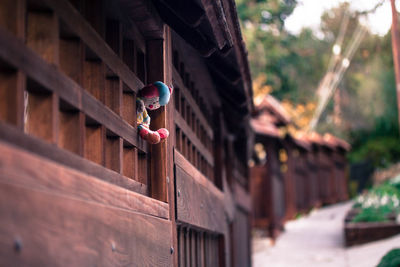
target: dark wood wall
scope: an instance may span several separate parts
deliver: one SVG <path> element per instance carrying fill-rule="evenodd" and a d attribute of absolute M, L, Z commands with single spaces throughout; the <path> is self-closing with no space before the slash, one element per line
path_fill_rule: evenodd
<path fill-rule="evenodd" d="M 247 164 L 241 160 L 234 147 L 235 137 L 228 132 L 220 104 L 220 98 L 203 58 L 161 21 L 149 1 L 35 0 L 5 0 L 0 2 L 0 215 L 0 266 L 250 266 L 250 201 Z M 167 127 L 171 136 L 162 144 L 149 146 L 138 137 L 136 127 L 136 94 L 143 85 L 159 80 L 175 87 L 169 106 L 151 112 L 152 128 Z"/>

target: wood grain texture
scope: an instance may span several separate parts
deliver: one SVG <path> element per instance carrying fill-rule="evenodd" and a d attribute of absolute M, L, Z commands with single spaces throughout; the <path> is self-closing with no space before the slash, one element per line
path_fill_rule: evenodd
<path fill-rule="evenodd" d="M 0 159 L 0 183 L 10 184 L 59 195 L 69 196 L 74 198 L 103 204 L 109 206 L 131 211 L 139 212 L 161 218 L 169 219 L 168 205 L 162 202 L 158 201 L 106 182 L 84 173 L 80 172 L 30 153 L 0 142 L 0 152 L 3 156 Z"/>
<path fill-rule="evenodd" d="M 41 93 L 33 93 L 29 92 L 27 96 L 27 108 L 25 124 L 25 132 L 32 135 L 40 138 L 50 143 L 57 143 L 58 139 L 58 98 L 54 94 L 48 93 L 43 94 Z"/>
<path fill-rule="evenodd" d="M 1 183 L 0 188 L 0 212 L 2 220 L 0 230 L 0 265 L 5 266 L 169 266 L 171 261 L 170 248 L 171 230 L 169 221 L 94 203 L 73 198 Z M 15 246 L 15 240 L 19 240 L 22 249 L 18 252 L 11 249 Z"/>
<path fill-rule="evenodd" d="M 95 52 L 97 56 L 101 58 L 101 59 L 123 82 L 127 84 L 130 89 L 136 92 L 143 87 L 143 84 L 129 68 L 107 44 L 103 40 L 99 34 L 80 14 L 73 6 L 73 5 L 66 0 L 60 0 L 56 1 L 48 0 L 43 0 L 47 5 L 55 11 L 61 20 L 69 26 L 89 48 Z"/>
<path fill-rule="evenodd" d="M 51 64 L 58 65 L 59 61 L 59 31 L 58 20 L 56 16 L 51 12 L 37 11 L 32 11 L 28 10 L 27 17 L 27 34 L 26 38 L 27 46 L 29 47 L 38 54 L 46 61 Z"/>
<path fill-rule="evenodd" d="M 83 148 L 83 144 L 81 136 L 81 130 L 80 123 L 81 117 L 79 111 L 65 111 L 61 110 L 59 114 L 59 127 L 58 146 L 62 148 L 72 152 L 80 156 L 82 153 L 81 149 Z"/>
<path fill-rule="evenodd" d="M 80 110 L 98 122 L 108 126 L 106 127 L 141 150 L 147 152 L 147 145 L 140 139 L 136 138 L 136 129 L 120 119 L 120 117 L 109 109 L 104 107 L 102 103 L 86 92 L 74 81 L 44 61 L 32 51 L 26 48 L 24 44 L 8 33 L 0 28 L 0 57 L 10 64 L 24 72 L 48 90 L 55 92 L 61 98 L 71 105 Z M 14 57 L 17 53 L 19 57 Z"/>
<path fill-rule="evenodd" d="M 43 157 L 81 171 L 90 175 L 94 176 L 99 179 L 142 194 L 147 195 L 147 186 L 130 179 L 83 158 L 68 151 L 60 149 L 53 145 L 31 136 L 26 135 L 17 129 L 4 123 L 0 122 L 0 139 L 13 145 L 19 147 Z"/>
<path fill-rule="evenodd" d="M 166 142 L 161 142 L 149 148 L 151 153 L 149 171 L 150 177 L 150 190 L 151 196 L 159 200 L 166 202 L 168 201 L 167 185 L 166 181 L 167 173 L 167 147 Z M 147 78 L 149 83 L 157 81 L 164 81 L 165 75 L 165 70 L 166 62 L 164 62 L 165 56 L 165 46 L 163 39 L 156 39 L 146 41 L 146 56 Z M 153 130 L 166 127 L 166 116 L 165 105 L 156 110 L 149 112 L 152 119 L 150 128 Z"/>
<path fill-rule="evenodd" d="M 177 203 L 177 220 L 183 222 L 214 232 L 223 233 L 227 227 L 227 222 L 224 209 L 224 198 L 223 193 L 216 188 L 210 181 L 201 174 L 177 152 L 175 152 L 176 172 L 176 189 L 177 193 L 176 197 Z M 184 160 L 187 164 L 182 164 Z M 179 156 L 180 160 L 176 160 Z"/>
<path fill-rule="evenodd" d="M 85 131 L 85 146 L 84 157 L 89 160 L 99 165 L 105 166 L 105 127 L 98 125 L 87 125 Z"/>

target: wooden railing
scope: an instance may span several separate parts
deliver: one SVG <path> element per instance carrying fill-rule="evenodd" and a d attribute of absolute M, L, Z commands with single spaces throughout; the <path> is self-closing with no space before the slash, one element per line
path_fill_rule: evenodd
<path fill-rule="evenodd" d="M 116 181 L 120 185 L 146 193 L 148 180 L 147 165 L 147 144 L 138 137 L 136 129 L 136 94 L 146 81 L 146 49 L 143 38 L 135 27 L 126 30 L 118 19 L 106 19 L 80 5 L 75 6 L 66 0 L 54 1 L 43 0 L 25 4 L 24 0 L 10 1 L 6 0 L 0 6 L 6 10 L 14 9 L 4 21 L 0 21 L 0 57 L 1 61 L 0 78 L 0 121 L 5 123 L 0 132 L 1 137 L 38 153 L 45 157 L 56 156 L 52 159 L 110 181 Z M 91 7 L 101 9 L 101 4 L 93 2 Z"/>

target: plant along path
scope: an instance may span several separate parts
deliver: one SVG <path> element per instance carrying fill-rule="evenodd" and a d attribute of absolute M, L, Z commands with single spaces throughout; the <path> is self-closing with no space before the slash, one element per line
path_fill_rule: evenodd
<path fill-rule="evenodd" d="M 314 211 L 309 215 L 294 221 L 288 222 L 285 226 L 285 232 L 280 235 L 276 241 L 275 246 L 271 246 L 268 239 L 255 238 L 253 245 L 253 253 L 252 258 L 254 267 L 269 266 L 278 267 L 282 266 L 311 267 L 317 266 L 351 267 L 369 267 L 376 266 L 379 262 L 383 255 L 393 248 L 400 246 L 400 234 L 394 237 L 379 241 L 349 248 L 344 248 L 343 225 L 344 217 L 353 204 L 351 201 L 343 204 L 337 204 Z"/>

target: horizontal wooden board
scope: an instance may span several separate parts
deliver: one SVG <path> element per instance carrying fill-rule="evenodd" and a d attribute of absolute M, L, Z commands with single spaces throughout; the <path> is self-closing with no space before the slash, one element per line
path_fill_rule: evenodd
<path fill-rule="evenodd" d="M 177 220 L 181 222 L 185 223 L 211 231 L 220 233 L 224 233 L 227 228 L 227 219 L 225 215 L 224 202 L 224 197 L 223 193 L 196 169 L 179 154 L 179 152 L 175 151 L 176 196 L 177 204 Z"/>
<path fill-rule="evenodd" d="M 171 244 L 171 225 L 170 221 L 107 206 L 47 192 L 39 191 L 0 182 L 0 266 L 170 266 L 171 262 L 170 248 Z"/>
<path fill-rule="evenodd" d="M 167 204 L 103 181 L 91 176 L 50 161 L 31 153 L 27 152 L 4 143 L 0 142 L 0 178 L 0 182 L 55 193 L 98 203 L 132 211 L 139 212 L 154 216 L 168 219 L 169 215 L 169 209 Z"/>
<path fill-rule="evenodd" d="M 25 150 L 29 151 L 67 166 L 78 170 L 105 181 L 136 192 L 146 195 L 147 193 L 147 186 L 132 179 L 130 179 L 104 167 L 94 163 L 66 150 L 61 149 L 51 144 L 45 142 L 39 139 L 25 134 L 16 128 L 1 122 L 0 123 L 0 140 L 22 148 Z"/>

